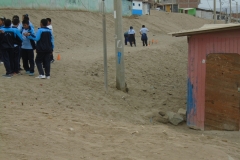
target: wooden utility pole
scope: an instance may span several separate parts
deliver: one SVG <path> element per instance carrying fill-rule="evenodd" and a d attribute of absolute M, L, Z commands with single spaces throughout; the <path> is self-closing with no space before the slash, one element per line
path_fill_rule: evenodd
<path fill-rule="evenodd" d="M 236 16 L 237 20 L 237 24 L 238 22 L 238 2 L 236 2 L 236 10 L 237 16 L 236 14 L 237 18 Z"/>
<path fill-rule="evenodd" d="M 230 22 L 229 21 L 227 9 L 226 7 L 225 18 L 225 22 L 226 24 Z"/>
<path fill-rule="evenodd" d="M 103 33 L 103 48 L 104 64 L 104 81 L 105 91 L 107 94 L 108 88 L 108 75 L 107 60 L 107 48 L 106 33 L 106 21 L 105 6 L 105 0 L 102 0 L 102 13 L 103 17 L 102 15 Z"/>
<path fill-rule="evenodd" d="M 115 28 L 115 45 L 116 63 L 116 88 L 123 91 L 126 91 L 125 76 L 124 58 L 124 50 L 123 39 L 122 22 L 122 0 L 114 0 L 114 10 Z"/>
<path fill-rule="evenodd" d="M 232 13 L 232 9 L 231 2 L 233 0 L 229 0 L 230 4 L 230 17 L 229 18 L 231 24 Z"/>
<path fill-rule="evenodd" d="M 222 18 L 222 13 L 221 15 L 222 9 L 222 4 L 221 0 L 219 0 L 220 2 L 220 21 Z"/>
<path fill-rule="evenodd" d="M 214 24 L 216 24 L 216 18 L 217 20 L 216 15 L 216 0 L 214 0 L 214 5 L 213 3 L 214 7 Z"/>

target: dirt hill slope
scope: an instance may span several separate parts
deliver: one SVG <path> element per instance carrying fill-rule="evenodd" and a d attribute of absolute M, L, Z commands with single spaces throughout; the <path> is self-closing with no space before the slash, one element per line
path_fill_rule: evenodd
<path fill-rule="evenodd" d="M 233 132 L 232 133 L 191 131 L 184 125 L 177 127 L 158 123 L 151 119 L 159 110 L 169 110 L 176 111 L 180 108 L 185 108 L 186 104 L 187 58 L 187 45 L 186 38 L 173 38 L 166 33 L 170 32 L 201 27 L 209 21 L 182 14 L 172 14 L 154 11 L 152 15 L 135 18 L 123 18 L 124 31 L 132 25 L 138 33 L 143 23 L 150 30 L 149 39 L 154 39 L 160 42 L 145 48 L 141 44 L 140 37 L 137 33 L 137 47 L 125 46 L 125 57 L 126 79 L 129 89 L 129 93 L 124 93 L 115 89 L 114 20 L 112 15 L 107 16 L 108 59 L 109 77 L 109 94 L 104 94 L 103 75 L 102 30 L 101 15 L 96 13 L 63 11 L 0 10 L 0 15 L 11 17 L 16 14 L 20 15 L 28 13 L 32 22 L 37 26 L 42 18 L 48 17 L 52 18 L 56 43 L 55 55 L 60 54 L 62 59 L 52 64 L 51 80 L 38 80 L 27 75 L 15 76 L 11 79 L 0 79 L 0 148 L 0 159 L 112 159 L 144 159 L 172 159 L 203 159 L 216 160 L 227 159 L 231 156 L 239 160 L 239 133 Z M 0 65 L 0 72 L 4 74 L 4 67 Z"/>

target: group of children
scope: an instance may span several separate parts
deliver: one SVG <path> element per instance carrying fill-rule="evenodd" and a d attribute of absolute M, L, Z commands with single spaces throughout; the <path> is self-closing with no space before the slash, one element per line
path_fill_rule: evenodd
<path fill-rule="evenodd" d="M 124 33 L 125 43 L 126 46 L 128 41 L 130 42 L 130 44 L 131 48 L 134 43 L 135 47 L 136 47 L 135 31 L 132 26 L 131 26 L 129 30 L 128 31 Z M 140 31 L 141 37 L 142 43 L 143 41 L 143 46 L 148 46 L 147 40 L 148 42 L 147 32 L 149 32 L 149 30 L 144 26 L 146 25 L 142 25 L 142 27 Z"/>
<path fill-rule="evenodd" d="M 54 62 L 53 56 L 54 44 L 53 29 L 51 23 L 51 18 L 42 19 L 40 22 L 40 26 L 35 35 L 34 25 L 30 22 L 28 14 L 22 15 L 22 21 L 21 23 L 18 15 L 13 16 L 12 20 L 1 17 L 0 20 L 0 62 L 2 65 L 3 63 L 7 73 L 2 76 L 10 79 L 14 75 L 19 75 L 22 69 L 20 63 L 22 58 L 22 63 L 26 74 L 30 76 L 34 76 L 35 70 L 35 62 L 37 67 L 39 74 L 36 78 L 45 79 L 45 78 L 50 79 L 50 63 Z M 36 57 L 34 62 L 34 50 L 36 50 Z"/>

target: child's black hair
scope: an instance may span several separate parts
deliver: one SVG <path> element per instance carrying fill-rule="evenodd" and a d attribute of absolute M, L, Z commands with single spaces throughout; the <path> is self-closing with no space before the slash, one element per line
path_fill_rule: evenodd
<path fill-rule="evenodd" d="M 48 22 L 51 22 L 51 18 L 46 18 Z"/>
<path fill-rule="evenodd" d="M 10 27 L 11 25 L 11 20 L 10 19 L 6 19 L 4 25 L 5 23 L 5 27 Z"/>
<path fill-rule="evenodd" d="M 19 16 L 18 15 L 14 15 L 12 19 L 14 20 L 15 19 L 19 19 Z"/>
<path fill-rule="evenodd" d="M 1 19 L 4 23 L 5 22 L 6 18 L 4 17 L 0 17 L 0 21 Z"/>
<path fill-rule="evenodd" d="M 29 17 L 28 16 L 24 16 L 24 19 L 22 20 L 28 20 L 29 22 Z"/>
<path fill-rule="evenodd" d="M 41 23 L 44 27 L 46 27 L 48 23 L 47 19 L 43 19 L 42 18 Z"/>
<path fill-rule="evenodd" d="M 29 17 L 28 14 L 24 14 L 23 17 Z"/>
<path fill-rule="evenodd" d="M 22 24 L 25 24 L 29 25 L 29 20 L 25 20 L 25 18 L 22 22 Z"/>
<path fill-rule="evenodd" d="M 14 26 L 15 25 L 18 25 L 20 21 L 19 19 L 15 18 L 14 18 L 12 22 Z"/>

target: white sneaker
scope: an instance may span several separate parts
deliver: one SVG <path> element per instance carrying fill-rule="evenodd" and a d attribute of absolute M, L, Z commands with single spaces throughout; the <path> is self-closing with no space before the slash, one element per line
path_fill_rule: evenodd
<path fill-rule="evenodd" d="M 46 79 L 50 79 L 50 76 L 46 76 Z"/>
<path fill-rule="evenodd" d="M 45 79 L 47 77 L 44 75 L 39 75 L 38 77 L 34 77 L 40 79 Z"/>

